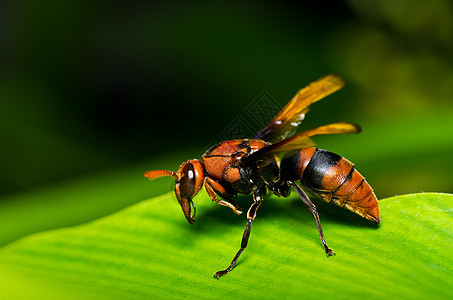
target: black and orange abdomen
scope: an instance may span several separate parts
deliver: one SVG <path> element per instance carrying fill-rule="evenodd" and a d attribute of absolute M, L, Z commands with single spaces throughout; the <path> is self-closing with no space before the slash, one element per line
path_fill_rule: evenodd
<path fill-rule="evenodd" d="M 348 160 L 338 155 L 331 152 L 313 147 L 308 147 L 281 161 L 281 179 L 287 181 L 287 180 L 294 181 L 300 180 L 303 187 L 316 196 L 328 202 L 333 202 L 338 205 L 346 208 L 375 223 L 380 223 L 380 213 L 377 199 L 371 187 L 366 181 L 364 177 L 355 169 L 353 164 Z"/>

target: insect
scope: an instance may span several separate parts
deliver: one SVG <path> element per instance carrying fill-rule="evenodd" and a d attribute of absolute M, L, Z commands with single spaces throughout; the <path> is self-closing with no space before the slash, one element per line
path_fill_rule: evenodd
<path fill-rule="evenodd" d="M 360 127 L 350 123 L 334 123 L 293 134 L 307 113 L 311 104 L 327 96 L 343 87 L 345 83 L 341 77 L 331 74 L 318 79 L 299 91 L 289 103 L 261 130 L 251 139 L 231 140 L 219 143 L 206 151 L 200 160 L 194 159 L 183 162 L 178 171 L 158 170 L 145 172 L 145 176 L 151 180 L 163 176 L 171 176 L 176 180 L 175 193 L 178 201 L 188 222 L 193 224 L 196 208 L 192 200 L 204 185 L 208 195 L 215 203 L 231 208 L 235 214 L 241 215 L 242 211 L 234 200 L 238 194 L 253 194 L 253 202 L 247 212 L 247 224 L 243 234 L 240 248 L 227 268 L 216 273 L 213 277 L 218 278 L 230 272 L 234 267 L 240 255 L 247 246 L 253 221 L 267 191 L 283 197 L 289 197 L 292 188 L 314 217 L 319 235 L 326 254 L 329 256 L 336 255 L 326 244 L 316 208 L 303 189 L 320 199 L 337 204 L 377 224 L 380 224 L 380 212 L 377 199 L 371 187 L 350 161 L 334 153 L 316 148 L 310 137 L 322 134 L 336 134 L 359 133 Z"/>

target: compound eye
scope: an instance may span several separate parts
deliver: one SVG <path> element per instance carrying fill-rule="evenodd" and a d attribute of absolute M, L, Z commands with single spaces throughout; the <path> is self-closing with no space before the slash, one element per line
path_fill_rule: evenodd
<path fill-rule="evenodd" d="M 182 175 L 179 183 L 180 185 L 180 189 L 181 197 L 186 199 L 190 199 L 194 196 L 195 192 L 195 187 L 196 183 L 195 172 L 194 167 L 192 163 L 186 163 L 184 167 L 183 166 Z"/>

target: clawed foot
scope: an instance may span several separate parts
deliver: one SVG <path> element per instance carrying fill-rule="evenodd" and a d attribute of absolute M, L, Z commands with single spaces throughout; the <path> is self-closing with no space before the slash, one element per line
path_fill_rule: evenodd
<path fill-rule="evenodd" d="M 228 271 L 226 270 L 221 270 L 223 271 L 218 271 L 214 276 L 214 278 L 218 279 L 222 276 L 228 273 Z"/>
<path fill-rule="evenodd" d="M 326 250 L 327 257 L 331 256 L 335 256 L 337 254 L 330 249 L 328 247 Z"/>

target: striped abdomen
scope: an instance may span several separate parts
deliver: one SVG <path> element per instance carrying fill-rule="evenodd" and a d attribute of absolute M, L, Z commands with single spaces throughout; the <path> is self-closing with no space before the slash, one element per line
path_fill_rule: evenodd
<path fill-rule="evenodd" d="M 313 147 L 308 147 L 281 161 L 281 179 L 293 181 L 300 180 L 303 187 L 316 196 L 328 202 L 333 202 L 338 205 L 346 208 L 375 223 L 380 223 L 380 213 L 377 199 L 371 187 L 360 173 L 356 171 L 353 164 L 345 158 L 331 152 Z"/>

